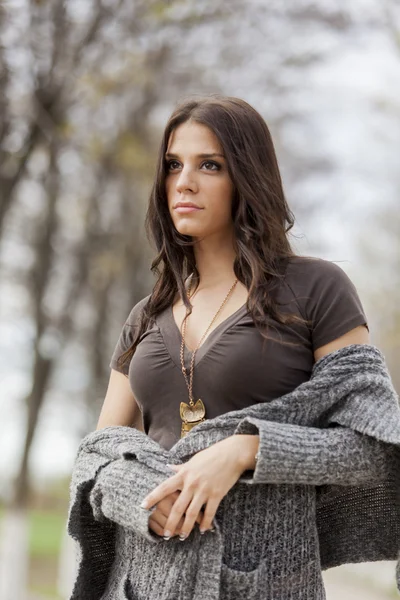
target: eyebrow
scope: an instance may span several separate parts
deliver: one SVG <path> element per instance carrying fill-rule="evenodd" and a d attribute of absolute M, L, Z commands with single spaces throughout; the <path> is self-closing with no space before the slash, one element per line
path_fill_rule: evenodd
<path fill-rule="evenodd" d="M 218 153 L 203 153 L 196 156 L 199 158 L 207 158 L 217 156 L 224 158 L 226 157 L 222 154 Z M 178 154 L 170 153 L 166 153 L 165 156 L 165 158 L 179 158 L 179 156 Z"/>

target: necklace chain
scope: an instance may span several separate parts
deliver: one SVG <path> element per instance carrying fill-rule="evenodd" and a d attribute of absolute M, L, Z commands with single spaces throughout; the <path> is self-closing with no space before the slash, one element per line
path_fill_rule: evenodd
<path fill-rule="evenodd" d="M 184 362 L 184 349 L 185 345 L 186 323 L 189 311 L 186 308 L 186 314 L 182 323 L 182 338 L 180 351 L 180 355 L 182 372 L 184 376 L 189 393 L 189 403 L 192 407 L 194 405 L 192 389 L 193 391 L 193 382 L 194 362 L 196 353 L 205 337 L 226 303 L 238 282 L 237 277 L 214 317 L 213 318 L 210 324 L 201 338 L 196 347 L 192 352 L 190 367 L 190 381 L 188 379 Z M 189 284 L 188 293 L 188 298 L 191 298 L 190 291 L 191 293 L 192 279 L 191 279 Z"/>

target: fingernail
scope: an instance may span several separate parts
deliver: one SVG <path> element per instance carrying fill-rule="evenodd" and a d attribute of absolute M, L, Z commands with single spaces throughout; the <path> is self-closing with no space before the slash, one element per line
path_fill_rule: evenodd
<path fill-rule="evenodd" d="M 165 531 L 163 536 L 165 540 L 169 540 L 171 536 L 171 532 L 167 530 L 168 531 Z"/>
<path fill-rule="evenodd" d="M 148 505 L 147 501 L 143 500 L 140 505 L 140 507 L 145 508 L 147 508 Z"/>
<path fill-rule="evenodd" d="M 204 534 L 206 531 L 207 530 L 200 529 L 200 534 L 203 535 L 204 535 Z"/>

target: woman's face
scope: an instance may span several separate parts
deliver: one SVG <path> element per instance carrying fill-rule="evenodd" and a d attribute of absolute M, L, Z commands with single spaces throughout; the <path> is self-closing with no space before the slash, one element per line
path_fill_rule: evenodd
<path fill-rule="evenodd" d="M 165 158 L 166 164 L 166 189 L 169 211 L 175 227 L 180 234 L 203 238 L 215 234 L 229 235 L 234 227 L 231 215 L 231 208 L 233 192 L 233 184 L 228 173 L 226 160 L 218 139 L 208 127 L 197 123 L 188 121 L 180 125 L 171 133 Z M 178 203 L 194 203 L 198 208 L 192 210 L 177 206 Z"/>

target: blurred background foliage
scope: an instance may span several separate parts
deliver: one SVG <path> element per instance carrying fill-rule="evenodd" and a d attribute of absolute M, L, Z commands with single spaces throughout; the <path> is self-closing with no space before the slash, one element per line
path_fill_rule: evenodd
<path fill-rule="evenodd" d="M 108 382 L 110 357 L 123 323 L 133 304 L 150 292 L 153 280 L 148 268 L 154 252 L 145 238 L 143 223 L 161 132 L 176 102 L 184 97 L 217 92 L 244 98 L 262 113 L 273 135 L 287 197 L 297 219 L 293 243 L 298 252 L 337 260 L 355 281 L 369 317 L 373 341 L 385 352 L 396 387 L 400 389 L 398 366 L 400 347 L 400 230 L 399 174 L 400 106 L 400 18 L 397 0 L 345 0 L 230 1 L 146 0 L 3 0 L 0 4 L 0 338 L 2 386 L 2 434 L 0 442 L 1 524 L 0 550 L 1 600 L 67 596 L 72 576 L 71 550 L 64 535 L 70 471 L 79 440 L 95 427 Z M 389 571 L 379 570 L 371 584 L 364 571 L 350 573 L 366 599 L 397 597 L 391 564 Z M 332 578 L 330 598 L 345 598 L 345 589 L 335 590 L 338 579 Z"/>

